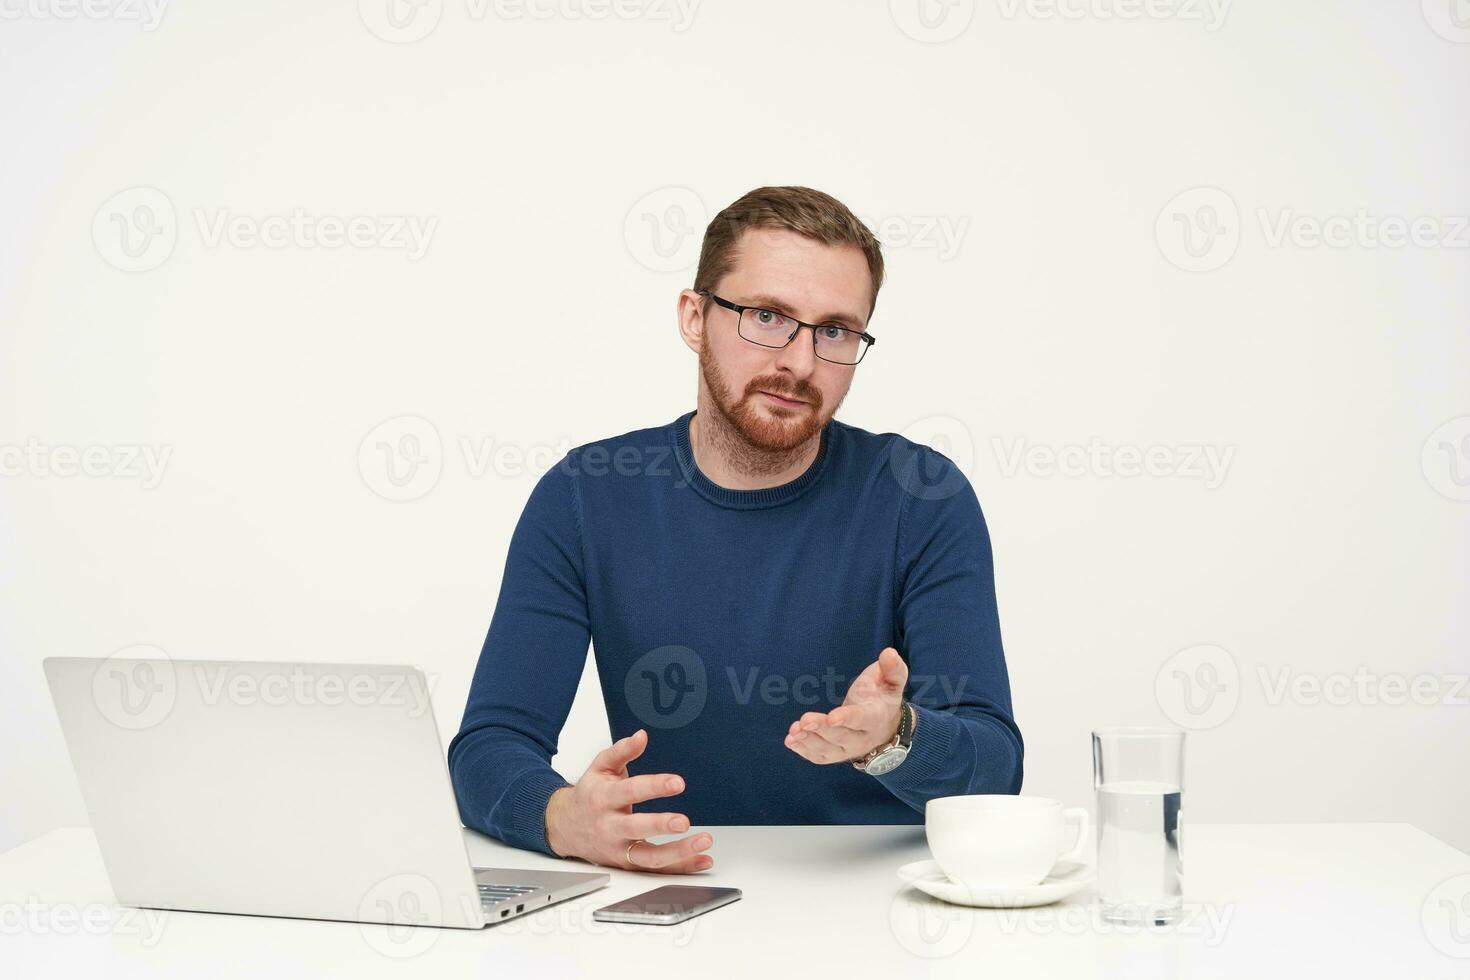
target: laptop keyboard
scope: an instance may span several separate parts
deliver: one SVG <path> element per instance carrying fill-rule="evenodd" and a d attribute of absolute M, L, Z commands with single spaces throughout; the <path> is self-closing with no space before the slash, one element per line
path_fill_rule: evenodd
<path fill-rule="evenodd" d="M 514 899 L 539 890 L 539 888 L 532 886 L 518 886 L 506 884 L 477 884 L 478 889 L 482 904 L 496 904 Z"/>

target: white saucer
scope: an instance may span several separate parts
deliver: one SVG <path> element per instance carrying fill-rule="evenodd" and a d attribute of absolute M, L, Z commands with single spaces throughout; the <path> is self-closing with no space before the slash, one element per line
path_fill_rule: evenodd
<path fill-rule="evenodd" d="M 949 878 L 934 860 L 922 860 L 905 865 L 897 870 L 900 879 L 934 897 L 953 904 L 989 908 L 1023 908 L 1049 904 L 1070 896 L 1090 884 L 1094 876 L 1091 865 L 1072 862 L 1059 862 L 1043 882 L 1031 886 L 1004 888 L 986 888 L 966 885 Z"/>

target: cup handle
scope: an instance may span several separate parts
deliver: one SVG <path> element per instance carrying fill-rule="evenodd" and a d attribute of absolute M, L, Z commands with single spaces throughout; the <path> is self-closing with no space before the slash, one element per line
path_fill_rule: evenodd
<path fill-rule="evenodd" d="M 1089 841 L 1091 827 L 1090 812 L 1084 807 L 1065 808 L 1062 814 L 1064 821 L 1073 816 L 1078 817 L 1079 831 L 1075 845 L 1057 858 L 1058 863 L 1065 861 L 1080 863 L 1084 863 L 1084 853 Z"/>

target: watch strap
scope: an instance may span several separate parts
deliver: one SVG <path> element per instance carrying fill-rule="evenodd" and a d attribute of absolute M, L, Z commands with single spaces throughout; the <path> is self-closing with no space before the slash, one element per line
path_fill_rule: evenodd
<path fill-rule="evenodd" d="M 888 742 L 875 748 L 865 755 L 853 761 L 853 765 L 860 770 L 865 770 L 867 764 L 885 751 L 900 746 L 906 749 L 911 745 L 914 728 L 917 718 L 911 703 L 905 700 L 901 704 L 899 725 L 894 737 Z"/>

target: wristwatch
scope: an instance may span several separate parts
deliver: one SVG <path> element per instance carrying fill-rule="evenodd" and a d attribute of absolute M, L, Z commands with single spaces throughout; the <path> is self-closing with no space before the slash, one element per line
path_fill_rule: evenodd
<path fill-rule="evenodd" d="M 904 701 L 901 706 L 900 724 L 893 739 L 888 743 L 872 750 L 864 756 L 852 761 L 852 765 L 858 770 L 876 776 L 891 772 L 907 758 L 918 719 L 916 710 L 910 702 Z"/>

